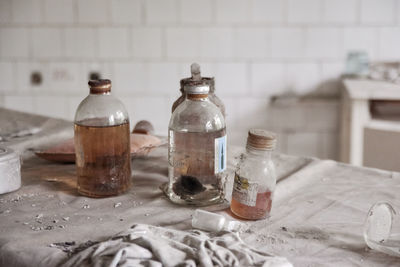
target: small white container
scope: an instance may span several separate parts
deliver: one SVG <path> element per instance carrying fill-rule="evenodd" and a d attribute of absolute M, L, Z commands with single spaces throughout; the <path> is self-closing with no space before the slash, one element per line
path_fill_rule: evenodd
<path fill-rule="evenodd" d="M 230 231 L 238 231 L 240 227 L 240 222 L 236 221 L 231 221 L 227 220 L 224 216 L 214 213 L 203 210 L 197 209 L 194 214 L 192 220 L 192 227 L 195 228 L 211 232 Z"/>
<path fill-rule="evenodd" d="M 14 191 L 21 187 L 21 163 L 19 155 L 15 153 L 12 149 L 4 147 L 0 147 L 0 194 L 2 194 Z"/>

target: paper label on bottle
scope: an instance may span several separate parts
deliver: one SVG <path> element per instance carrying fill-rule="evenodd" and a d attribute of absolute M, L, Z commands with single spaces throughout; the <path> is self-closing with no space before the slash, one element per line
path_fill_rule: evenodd
<path fill-rule="evenodd" d="M 215 152 L 214 173 L 216 174 L 222 172 L 226 169 L 227 162 L 226 155 L 227 155 L 226 150 L 226 143 L 227 137 L 226 135 L 215 139 Z"/>
<path fill-rule="evenodd" d="M 254 182 L 249 182 L 248 179 L 241 177 L 237 174 L 235 173 L 234 185 L 233 187 L 232 198 L 242 204 L 253 207 L 256 206 L 256 203 L 258 191 L 258 184 Z"/>

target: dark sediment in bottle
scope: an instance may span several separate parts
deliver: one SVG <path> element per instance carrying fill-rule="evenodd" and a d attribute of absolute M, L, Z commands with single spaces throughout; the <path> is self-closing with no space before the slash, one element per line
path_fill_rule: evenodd
<path fill-rule="evenodd" d="M 225 170 L 224 160 L 216 159 L 215 140 L 221 137 L 225 136 L 225 128 L 214 132 L 186 132 L 170 131 L 169 167 L 170 181 L 170 197 L 173 201 L 178 202 L 183 201 L 187 204 L 200 205 L 206 205 L 211 203 L 220 201 L 223 190 L 223 178 L 224 172 L 218 172 L 219 169 Z M 217 163 L 221 166 L 216 166 Z"/>

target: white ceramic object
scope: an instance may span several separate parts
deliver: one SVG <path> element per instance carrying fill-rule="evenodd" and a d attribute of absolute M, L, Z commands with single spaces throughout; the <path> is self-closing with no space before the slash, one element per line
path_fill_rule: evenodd
<path fill-rule="evenodd" d="M 19 155 L 15 153 L 12 149 L 4 147 L 0 147 L 0 194 L 2 194 L 14 191 L 21 187 L 21 163 Z"/>
<path fill-rule="evenodd" d="M 228 231 L 237 231 L 240 227 L 240 222 L 227 220 L 224 216 L 214 213 L 199 209 L 196 209 L 192 219 L 192 227 L 195 228 L 211 232 Z"/>

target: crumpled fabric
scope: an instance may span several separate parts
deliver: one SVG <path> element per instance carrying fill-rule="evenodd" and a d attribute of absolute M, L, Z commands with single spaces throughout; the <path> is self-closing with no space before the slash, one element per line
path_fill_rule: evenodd
<path fill-rule="evenodd" d="M 174 230 L 165 228 L 142 224 L 138 224 L 133 226 L 129 229 L 106 241 L 98 243 L 74 255 L 61 265 L 62 267 L 81 266 L 109 267 L 142 266 L 156 267 L 163 266 L 202 266 L 206 267 L 211 266 L 254 266 L 277 267 L 292 267 L 292 264 L 282 257 L 277 257 L 272 255 L 252 248 L 243 242 L 237 233 L 229 232 L 223 232 L 209 235 L 199 230 L 185 231 Z"/>

